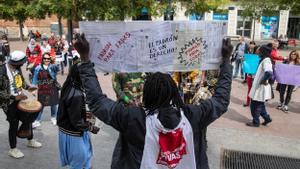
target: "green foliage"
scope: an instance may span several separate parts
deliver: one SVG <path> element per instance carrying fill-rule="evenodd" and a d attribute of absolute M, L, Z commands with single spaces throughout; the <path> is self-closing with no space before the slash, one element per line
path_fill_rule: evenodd
<path fill-rule="evenodd" d="M 3 0 L 0 6 L 1 11 L 0 16 L 1 19 L 10 20 L 16 20 L 21 23 L 22 23 L 29 17 L 29 13 L 28 11 L 31 1 L 29 0 Z"/>
<path fill-rule="evenodd" d="M 298 0 L 276 0 L 276 2 L 279 6 L 280 9 L 291 10 L 292 13 L 295 14 L 300 14 L 300 1 Z"/>
<path fill-rule="evenodd" d="M 80 1 L 82 5 L 80 9 L 76 12 L 80 14 L 81 15 L 77 18 L 84 17 L 85 19 L 92 20 L 123 20 L 127 17 L 137 16 L 140 15 L 143 8 L 146 8 L 150 16 L 161 16 L 165 10 L 166 9 L 167 9 L 168 0 L 163 0 L 159 1 L 155 0 L 109 0 L 111 1 L 103 0 L 83 0 L 85 1 Z"/>
<path fill-rule="evenodd" d="M 33 0 L 28 8 L 29 17 L 35 19 L 45 19 L 46 14 L 47 15 L 51 15 L 50 8 L 51 5 L 49 1 L 41 0 Z"/>
<path fill-rule="evenodd" d="M 227 0 L 181 0 L 182 4 L 187 8 L 187 11 L 185 13 L 186 15 L 193 14 L 201 15 L 202 14 L 205 12 L 214 11 L 219 10 L 219 7 L 221 7 L 229 3 L 231 1 Z"/>
<path fill-rule="evenodd" d="M 161 16 L 168 10 L 174 12 L 177 2 L 181 2 L 183 6 L 187 8 L 186 14 L 192 14 L 190 13 L 200 14 L 212 10 L 217 10 L 221 6 L 227 4 L 230 0 L 108 0 L 39 0 L 0 0 L 0 18 L 12 20 L 15 19 L 24 22 L 28 17 L 32 18 L 43 19 L 45 16 L 54 14 L 61 18 L 76 20 L 88 19 L 89 20 L 123 20 L 127 17 L 135 17 L 141 15 L 142 9 L 147 9 L 148 15 L 153 16 L 151 17 Z"/>
<path fill-rule="evenodd" d="M 248 17 L 255 20 L 260 20 L 260 19 L 262 15 L 266 16 L 270 16 L 274 15 L 278 13 L 278 6 L 275 2 L 274 4 L 274 0 L 263 0 L 265 1 L 259 0 L 240 0 L 238 4 L 243 8 L 243 10 L 241 15 L 244 17 Z"/>

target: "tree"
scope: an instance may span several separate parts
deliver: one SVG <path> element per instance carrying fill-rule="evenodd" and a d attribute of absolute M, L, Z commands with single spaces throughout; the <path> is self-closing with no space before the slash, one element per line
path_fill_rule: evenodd
<path fill-rule="evenodd" d="M 255 34 L 255 21 L 260 21 L 261 16 L 271 16 L 277 13 L 278 11 L 278 5 L 272 0 L 266 0 L 262 1 L 260 0 L 240 0 L 238 4 L 243 8 L 243 10 L 241 14 L 244 18 L 249 17 L 252 21 L 254 24 L 254 26 L 252 40 L 254 40 Z"/>
<path fill-rule="evenodd" d="M 300 14 L 300 4 L 299 0 L 276 0 L 276 2 L 279 6 L 280 9 L 289 10 L 294 14 Z"/>
<path fill-rule="evenodd" d="M 212 11 L 216 11 L 218 8 L 223 6 L 229 3 L 229 0 L 181 0 L 182 3 L 187 9 L 185 13 L 186 15 L 195 14 L 200 16 L 204 14 L 206 12 Z"/>
<path fill-rule="evenodd" d="M 23 25 L 26 20 L 30 15 L 29 12 L 28 13 L 32 0 L 13 0 L 15 1 L 9 0 L 3 0 L 3 3 L 0 4 L 0 8 L 3 10 L 0 16 L 1 19 L 8 20 L 16 20 L 19 25 L 20 34 L 20 38 L 23 42 L 24 39 L 23 30 Z"/>

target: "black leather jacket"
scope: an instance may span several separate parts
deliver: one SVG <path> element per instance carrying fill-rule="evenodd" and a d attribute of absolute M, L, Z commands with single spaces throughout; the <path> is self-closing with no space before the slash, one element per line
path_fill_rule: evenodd
<path fill-rule="evenodd" d="M 84 97 L 83 90 L 82 88 L 76 86 L 72 86 L 68 91 L 66 97 L 60 99 L 64 99 L 62 100 L 61 100 L 59 105 L 57 117 L 57 124 L 59 127 L 60 131 L 61 131 L 67 134 L 75 136 L 82 136 L 83 132 L 84 131 L 88 130 L 88 126 L 82 127 L 82 126 L 86 121 L 86 116 L 85 101 Z"/>
<path fill-rule="evenodd" d="M 114 101 L 108 98 L 103 94 L 93 67 L 93 63 L 89 62 L 88 63 L 84 63 L 79 66 L 79 70 L 81 79 L 86 92 L 87 102 L 94 115 L 107 124 L 119 131 L 119 137 L 114 152 L 111 167 L 113 169 L 139 169 L 141 163 L 144 147 L 146 130 L 145 123 L 146 115 L 144 109 L 141 107 L 125 107 L 122 103 Z M 196 163 L 197 169 L 205 169 L 209 168 L 206 152 L 206 144 L 203 133 L 205 128 L 224 113 L 226 112 L 230 101 L 230 97 L 232 77 L 232 66 L 228 63 L 223 63 L 221 66 L 219 79 L 215 91 L 215 93 L 212 98 L 202 102 L 198 105 L 185 105 L 184 112 L 192 127 L 193 131 Z"/>

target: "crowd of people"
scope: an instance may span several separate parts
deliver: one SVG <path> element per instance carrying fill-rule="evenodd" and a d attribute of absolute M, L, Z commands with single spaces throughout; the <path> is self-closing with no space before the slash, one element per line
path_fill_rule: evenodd
<path fill-rule="evenodd" d="M 36 140 L 33 139 L 33 129 L 40 126 L 41 117 L 45 106 L 51 106 L 51 121 L 53 125 L 57 125 L 57 117 L 61 86 L 57 80 L 57 75 L 60 70 L 63 75 L 64 66 L 72 67 L 72 63 L 79 59 L 79 55 L 73 47 L 66 40 L 65 36 L 59 37 L 55 36 L 53 32 L 49 38 L 44 33 L 41 37 L 41 45 L 36 41 L 36 37 L 32 37 L 29 41 L 27 46 L 25 52 L 19 51 L 10 52 L 9 43 L 7 37 L 2 37 L 0 45 L 0 64 L 1 68 L 0 75 L 0 89 L 1 107 L 7 116 L 7 120 L 9 123 L 9 139 L 10 149 L 8 153 L 11 156 L 15 158 L 21 158 L 25 156 L 20 150 L 16 148 L 17 144 L 17 137 L 24 138 L 28 138 L 28 147 L 38 148 L 42 146 L 42 144 Z M 27 100 L 28 96 L 24 93 L 24 89 L 29 91 L 33 96 L 37 96 L 37 101 L 41 105 L 39 109 L 34 111 L 30 109 L 37 105 L 32 102 L 27 103 L 27 105 L 33 105 L 27 109 L 22 109 L 23 100 Z M 29 77 L 27 82 L 24 76 L 21 67 L 26 64 L 26 71 L 28 71 Z M 18 125 L 21 121 L 21 126 Z"/>
<path fill-rule="evenodd" d="M 253 119 L 254 120 L 247 124 L 248 126 L 257 127 L 260 125 L 259 118 L 260 114 L 264 119 L 263 125 L 267 125 L 268 123 L 272 122 L 270 115 L 266 112 L 265 102 L 271 99 L 274 99 L 274 93 L 273 89 L 276 82 L 275 79 L 274 69 L 276 63 L 281 63 L 295 65 L 300 65 L 300 58 L 299 54 L 296 50 L 292 50 L 289 54 L 289 56 L 279 56 L 278 51 L 280 40 L 274 39 L 273 38 L 272 42 L 265 45 L 259 46 L 253 41 L 246 43 L 243 37 L 241 37 L 238 44 L 237 44 L 233 53 L 232 61 L 235 66 L 235 72 L 233 77 L 236 78 L 240 77 L 243 83 L 247 83 L 248 88 L 246 101 L 243 105 L 245 107 L 250 106 L 250 108 Z M 280 96 L 279 103 L 277 107 L 280 110 L 287 113 L 288 111 L 288 105 L 291 99 L 295 86 L 291 85 L 277 83 L 276 87 L 276 91 L 278 91 Z M 248 74 L 243 72 L 243 63 L 245 54 L 257 54 L 261 56 L 258 68 L 256 74 Z"/>
<path fill-rule="evenodd" d="M 254 41 L 246 42 L 242 36 L 234 50 L 229 39 L 224 39 L 221 51 L 222 55 L 222 63 L 218 70 L 195 71 L 189 72 L 159 73 L 112 73 L 112 85 L 117 97 L 117 101 L 110 99 L 103 93 L 92 63 L 89 59 L 89 44 L 83 35 L 76 34 L 74 42 L 68 42 L 64 36 L 58 37 L 53 33 L 49 36 L 41 35 L 41 45 L 34 38 L 30 39 L 25 53 L 21 51 L 10 52 L 8 42 L 1 43 L 0 64 L 0 90 L 1 106 L 6 115 L 9 126 L 9 139 L 10 149 L 8 154 L 15 158 L 21 158 L 25 155 L 16 147 L 17 137 L 27 138 L 29 147 L 38 148 L 43 145 L 33 138 L 33 129 L 40 126 L 42 114 L 45 106 L 50 106 L 52 124 L 58 126 L 59 155 L 62 166 L 69 166 L 77 169 L 92 168 L 91 160 L 93 155 L 90 133 L 97 134 L 99 129 L 95 124 L 95 117 L 119 131 L 119 137 L 114 152 L 111 168 L 115 169 L 162 168 L 208 168 L 206 130 L 208 126 L 227 111 L 229 105 L 232 79 L 240 77 L 243 82 L 247 82 L 247 97 L 244 106 L 249 106 L 253 119 L 245 125 L 253 127 L 260 127 L 260 115 L 264 120 L 263 125 L 267 125 L 273 121 L 267 110 L 265 103 L 274 97 L 272 87 L 274 83 L 274 64 L 279 61 L 285 64 L 300 65 L 300 57 L 297 51 L 293 50 L 288 57 L 278 56 L 278 47 L 279 41 L 275 40 L 270 44 L 258 46 Z M 27 90 L 37 97 L 41 107 L 31 120 L 25 120 L 21 117 L 24 113 L 18 107 L 19 103 L 28 98 L 22 90 Z M 288 112 L 288 106 L 295 86 L 277 83 L 277 89 L 280 94 L 278 109 Z M 244 74 L 243 69 L 244 54 L 257 54 L 260 59 L 256 74 Z M 58 73 L 64 74 L 65 67 L 69 67 L 65 83 L 61 86 L 57 79 Z M 29 74 L 29 85 L 26 81 L 21 68 L 24 64 Z M 27 136 L 21 137 L 19 133 L 20 128 L 28 132 Z M 18 127 L 21 120 L 22 126 Z M 233 71 L 232 64 L 236 68 Z"/>

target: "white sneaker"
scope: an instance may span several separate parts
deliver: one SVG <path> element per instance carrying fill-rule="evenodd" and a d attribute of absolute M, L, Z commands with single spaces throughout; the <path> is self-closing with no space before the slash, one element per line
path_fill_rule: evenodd
<path fill-rule="evenodd" d="M 32 123 L 32 128 L 36 128 L 40 126 L 41 126 L 41 125 L 40 121 L 37 121 L 37 120 Z"/>
<path fill-rule="evenodd" d="M 288 113 L 288 106 L 286 105 L 284 105 L 282 109 L 282 111 L 285 111 L 283 112 Z"/>
<path fill-rule="evenodd" d="M 56 118 L 51 118 L 51 121 L 54 126 L 55 124 L 56 126 L 57 122 Z"/>
<path fill-rule="evenodd" d="M 8 153 L 9 155 L 10 156 L 16 158 L 16 159 L 24 157 L 24 155 L 19 149 L 15 148 L 11 149 L 10 149 Z"/>
<path fill-rule="evenodd" d="M 39 142 L 33 139 L 32 140 L 28 140 L 28 142 L 27 146 L 30 147 L 34 148 L 38 148 L 42 147 L 42 144 Z"/>

